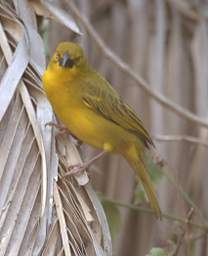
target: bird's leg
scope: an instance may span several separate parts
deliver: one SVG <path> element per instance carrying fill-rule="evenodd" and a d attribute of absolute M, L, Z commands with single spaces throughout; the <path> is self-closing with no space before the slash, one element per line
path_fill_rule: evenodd
<path fill-rule="evenodd" d="M 68 168 L 70 170 L 63 175 L 65 176 L 73 175 L 75 174 L 83 171 L 91 165 L 100 158 L 108 152 L 105 151 L 103 151 L 101 152 L 88 161 L 81 164 L 79 164 L 73 165 Z"/>

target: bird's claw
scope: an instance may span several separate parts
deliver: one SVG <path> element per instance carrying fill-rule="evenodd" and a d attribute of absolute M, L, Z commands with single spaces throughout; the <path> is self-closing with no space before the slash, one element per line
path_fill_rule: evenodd
<path fill-rule="evenodd" d="M 52 126 L 57 127 L 57 124 L 52 122 L 48 122 L 46 123 L 45 124 L 45 128 L 47 128 L 47 126 L 54 127 Z"/>

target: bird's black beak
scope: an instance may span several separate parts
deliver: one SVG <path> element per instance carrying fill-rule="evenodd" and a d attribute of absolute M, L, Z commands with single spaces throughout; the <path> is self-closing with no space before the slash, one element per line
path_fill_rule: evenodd
<path fill-rule="evenodd" d="M 66 52 L 65 52 L 62 57 L 61 59 L 60 57 L 59 63 L 62 67 L 69 68 L 73 67 L 75 63 L 74 62 L 70 57 L 70 55 Z"/>

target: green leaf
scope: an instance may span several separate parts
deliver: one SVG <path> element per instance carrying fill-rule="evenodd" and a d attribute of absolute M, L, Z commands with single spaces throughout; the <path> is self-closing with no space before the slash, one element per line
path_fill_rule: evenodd
<path fill-rule="evenodd" d="M 138 183 L 135 188 L 134 192 L 133 203 L 134 205 L 138 205 L 146 201 L 145 193 L 143 188 L 141 184 L 139 183 Z"/>
<path fill-rule="evenodd" d="M 105 211 L 109 226 L 112 238 L 113 241 L 116 237 L 120 228 L 121 224 L 121 219 L 120 212 L 117 206 L 114 204 L 110 202 L 104 201 L 102 201 L 102 203 L 104 210 Z"/>
<path fill-rule="evenodd" d="M 152 181 L 153 181 L 154 184 L 159 184 L 160 181 L 164 174 L 163 173 L 160 168 L 153 163 L 154 162 L 149 162 L 147 166 L 148 171 Z"/>
<path fill-rule="evenodd" d="M 168 256 L 168 254 L 164 249 L 155 247 L 153 248 L 152 248 L 147 256 Z"/>

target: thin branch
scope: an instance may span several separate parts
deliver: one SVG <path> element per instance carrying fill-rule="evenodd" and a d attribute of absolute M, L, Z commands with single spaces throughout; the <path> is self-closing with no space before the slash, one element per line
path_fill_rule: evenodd
<path fill-rule="evenodd" d="M 188 227 L 191 220 L 193 216 L 194 210 L 194 208 L 191 208 L 187 215 L 185 222 L 186 220 L 186 228 L 184 229 L 177 242 L 177 245 L 173 253 L 172 252 L 170 256 L 177 256 L 177 255 L 179 252 L 181 246 L 185 238 L 185 237 L 187 230 Z"/>
<path fill-rule="evenodd" d="M 195 211 L 200 217 L 204 222 L 207 222 L 201 211 L 194 201 L 192 200 L 188 194 L 184 189 L 180 183 L 178 182 L 176 178 L 173 174 L 174 173 L 172 169 L 168 164 L 160 155 L 158 151 L 153 148 L 152 147 L 151 154 L 152 160 L 153 162 L 167 178 L 170 183 L 173 184 L 176 189 L 180 194 L 185 201 L 193 208 L 195 209 Z"/>
<path fill-rule="evenodd" d="M 207 147 L 208 147 L 208 142 L 207 142 L 203 139 L 191 136 L 185 135 L 156 135 L 152 137 L 157 141 L 164 142 L 169 142 L 184 141 L 192 143 L 201 145 Z"/>
<path fill-rule="evenodd" d="M 170 169 L 168 165 L 164 160 L 163 162 L 164 166 L 163 167 L 161 170 L 163 173 L 171 183 L 175 186 L 177 190 L 185 201 L 193 208 L 195 209 L 195 211 L 200 217 L 203 221 L 205 223 L 206 221 L 201 211 L 194 201 L 192 200 L 188 194 L 184 189 L 181 184 L 178 183 L 178 182 L 172 173 L 169 169 Z M 164 168 L 165 167 L 167 168 Z"/>
<path fill-rule="evenodd" d="M 149 208 L 142 207 L 129 204 L 119 201 L 107 198 L 107 197 L 100 195 L 99 195 L 101 199 L 102 200 L 113 204 L 119 207 L 126 208 L 131 210 L 143 212 L 153 215 L 155 214 L 153 210 Z M 171 221 L 176 221 L 183 224 L 187 225 L 187 218 L 185 219 L 169 214 L 165 213 L 162 213 L 162 218 L 164 218 Z M 196 222 L 189 221 L 188 224 L 189 225 L 195 228 L 197 228 L 205 231 L 206 233 L 208 230 L 208 225 L 204 224 L 194 223 Z"/>
<path fill-rule="evenodd" d="M 170 99 L 162 94 L 152 89 L 147 83 L 140 75 L 135 73 L 128 64 L 123 61 L 111 50 L 107 46 L 99 35 L 85 16 L 81 13 L 73 2 L 74 1 L 69 1 L 65 0 L 75 18 L 80 22 L 97 45 L 102 51 L 105 56 L 121 70 L 127 75 L 131 78 L 150 96 L 158 102 L 163 106 L 182 117 L 198 125 L 208 128 L 208 122 L 196 115 L 180 106 Z"/>

